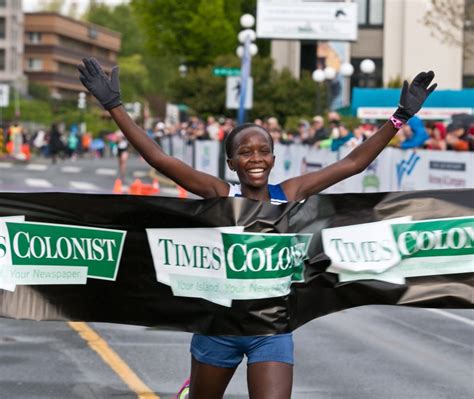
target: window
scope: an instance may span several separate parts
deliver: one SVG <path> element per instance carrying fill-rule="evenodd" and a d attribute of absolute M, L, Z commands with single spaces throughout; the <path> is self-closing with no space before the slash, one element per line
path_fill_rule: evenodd
<path fill-rule="evenodd" d="M 27 61 L 27 69 L 30 71 L 39 71 L 43 69 L 43 62 L 41 59 L 29 58 Z"/>
<path fill-rule="evenodd" d="M 41 43 L 42 38 L 42 34 L 38 32 L 27 32 L 28 42 L 34 44 Z"/>
<path fill-rule="evenodd" d="M 5 39 L 6 35 L 6 26 L 5 17 L 0 17 L 0 39 Z"/>
<path fill-rule="evenodd" d="M 5 49 L 0 49 L 0 70 L 3 71 L 5 70 Z"/>
<path fill-rule="evenodd" d="M 463 78 L 463 88 L 474 88 L 474 75 L 465 75 Z"/>
<path fill-rule="evenodd" d="M 355 0 L 358 5 L 358 24 L 365 27 L 378 26 L 383 25 L 383 16 L 384 8 L 383 6 L 384 0 Z"/>

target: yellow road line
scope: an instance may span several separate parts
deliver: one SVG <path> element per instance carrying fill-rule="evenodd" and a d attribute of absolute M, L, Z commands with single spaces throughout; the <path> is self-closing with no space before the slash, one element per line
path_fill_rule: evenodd
<path fill-rule="evenodd" d="M 73 329 L 78 332 L 81 337 L 86 341 L 91 348 L 99 354 L 99 355 L 115 372 L 137 395 L 139 399 L 160 399 L 133 371 L 120 357 L 107 343 L 104 339 L 99 336 L 93 329 L 83 322 L 68 322 L 68 325 Z"/>

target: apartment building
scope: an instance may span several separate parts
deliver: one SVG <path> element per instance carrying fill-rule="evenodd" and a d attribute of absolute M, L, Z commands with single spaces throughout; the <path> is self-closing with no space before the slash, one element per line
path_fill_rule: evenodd
<path fill-rule="evenodd" d="M 26 88 L 26 80 L 22 70 L 23 50 L 23 25 L 24 21 L 21 1 L 17 0 L 0 0 L 0 83 L 7 84 L 11 87 L 21 92 L 25 92 Z"/>
<path fill-rule="evenodd" d="M 60 99 L 77 98 L 77 94 L 84 89 L 78 78 L 76 66 L 84 56 L 91 56 L 97 58 L 107 72 L 116 64 L 117 55 L 121 44 L 121 34 L 96 25 L 76 20 L 56 13 L 46 12 L 37 13 L 26 13 L 24 20 L 24 69 L 29 81 L 34 82 L 48 86 L 53 97 Z"/>
<path fill-rule="evenodd" d="M 474 43 L 474 22 L 470 20 L 458 21 L 450 26 L 449 15 L 439 15 L 439 19 L 445 21 L 451 40 L 444 38 L 426 24 L 425 17 L 433 8 L 431 0 L 353 0 L 358 6 L 358 37 L 356 41 L 343 43 L 335 42 L 337 46 L 344 46 L 343 57 L 339 56 L 339 63 L 350 62 L 354 68 L 354 73 L 350 79 L 350 87 L 361 86 L 377 87 L 386 86 L 398 79 L 409 79 L 419 71 L 432 69 L 436 72 L 439 89 L 459 89 L 473 85 L 474 79 L 474 58 L 473 45 L 468 52 L 465 44 Z M 331 42 L 308 42 L 273 40 L 271 48 L 276 67 L 280 69 L 289 68 L 295 76 L 299 76 L 302 70 L 312 71 L 331 62 Z M 366 77 L 359 69 L 361 61 L 368 58 L 375 62 L 375 71 Z M 465 7 L 466 15 L 474 15 L 474 0 L 451 0 L 455 3 Z M 330 65 L 337 69 L 337 64 Z M 455 44 L 456 41 L 464 45 Z"/>

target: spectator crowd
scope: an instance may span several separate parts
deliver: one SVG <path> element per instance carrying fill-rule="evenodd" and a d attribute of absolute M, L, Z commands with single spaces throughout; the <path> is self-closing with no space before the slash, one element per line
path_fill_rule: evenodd
<path fill-rule="evenodd" d="M 117 145 L 121 136 L 119 132 L 110 132 L 104 131 L 94 134 L 90 132 L 80 133 L 75 125 L 67 132 L 62 125 L 54 123 L 47 129 L 38 129 L 32 134 L 22 128 L 20 124 L 16 123 L 0 131 L 0 155 L 20 152 L 27 160 L 31 153 L 50 158 L 54 164 L 59 159 L 70 158 L 74 160 L 79 156 L 101 157 L 105 155 L 116 155 L 118 151 Z M 256 119 L 254 123 L 263 127 L 269 131 L 275 143 L 288 144 L 299 144 L 336 151 L 342 148 L 354 148 L 376 132 L 379 127 L 376 123 L 360 123 L 350 127 L 337 112 L 329 112 L 325 118 L 319 114 L 310 120 L 304 119 L 299 120 L 296 128 L 284 129 L 276 118 Z M 423 121 L 416 116 L 412 118 L 394 136 L 389 145 L 403 149 L 418 149 L 462 151 L 474 151 L 474 116 L 463 114 L 454 116 L 448 123 L 441 121 Z M 177 135 L 189 142 L 196 140 L 212 140 L 223 141 L 236 124 L 233 118 L 208 116 L 205 120 L 192 115 L 185 121 L 172 124 L 159 120 L 155 122 L 153 128 L 147 130 L 148 134 L 158 142 L 164 137 Z"/>

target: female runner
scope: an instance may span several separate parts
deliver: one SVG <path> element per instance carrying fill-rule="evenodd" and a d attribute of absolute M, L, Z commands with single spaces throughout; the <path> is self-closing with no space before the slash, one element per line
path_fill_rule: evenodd
<path fill-rule="evenodd" d="M 81 81 L 109 113 L 130 142 L 151 166 L 187 190 L 204 198 L 238 196 L 250 199 L 278 203 L 289 201 L 300 201 L 366 169 L 383 149 L 404 123 L 419 111 L 427 97 L 435 88 L 437 84 L 430 85 L 434 77 L 433 71 L 419 73 L 410 84 L 405 81 L 401 93 L 399 105 L 392 117 L 373 135 L 344 158 L 321 170 L 289 179 L 277 185 L 268 185 L 269 175 L 274 165 L 273 141 L 270 135 L 263 127 L 253 124 L 240 125 L 230 132 L 226 140 L 227 165 L 238 175 L 240 185 L 234 186 L 218 178 L 196 170 L 183 162 L 166 154 L 154 140 L 132 121 L 121 102 L 117 65 L 108 77 L 94 58 L 83 58 L 83 64 L 78 65 Z M 287 399 L 291 397 L 293 370 L 293 342 L 291 333 L 268 336 L 207 336 L 194 334 L 191 345 L 192 360 L 189 393 L 191 399 L 221 399 L 229 382 L 244 355 L 248 358 L 247 374 L 249 397 L 253 399 Z"/>

